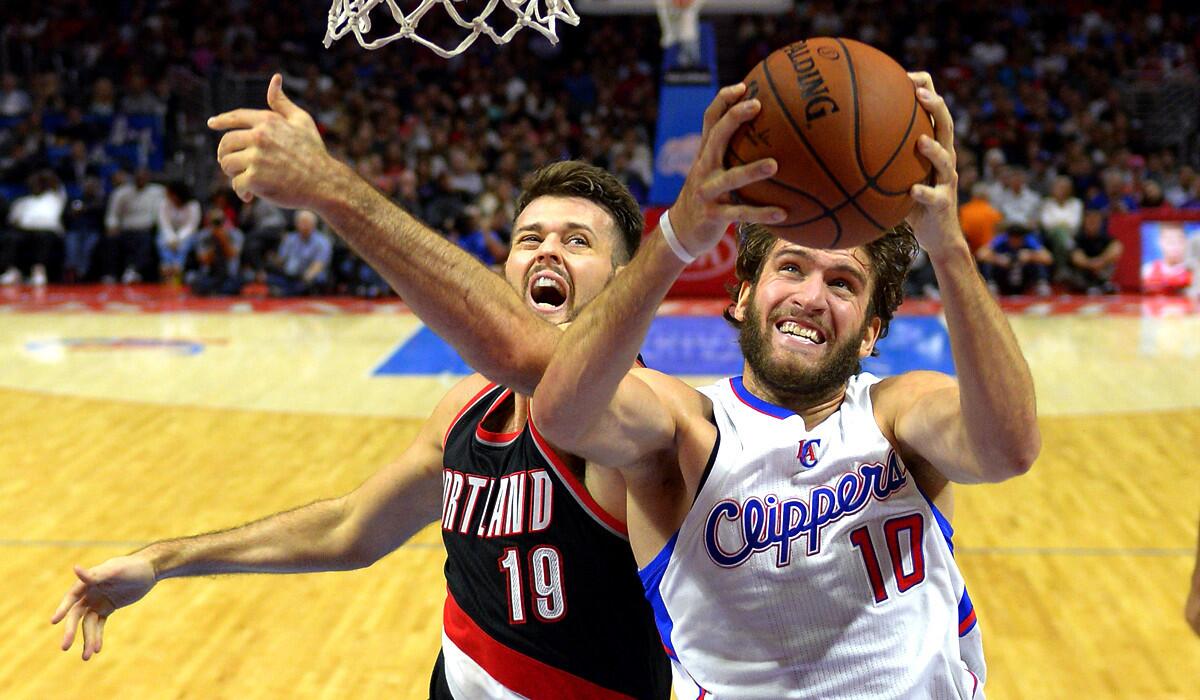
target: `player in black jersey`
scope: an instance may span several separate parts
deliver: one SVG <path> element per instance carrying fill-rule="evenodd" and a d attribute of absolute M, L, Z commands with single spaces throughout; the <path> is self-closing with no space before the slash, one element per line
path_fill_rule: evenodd
<path fill-rule="evenodd" d="M 624 486 L 617 472 L 593 468 L 549 445 L 530 422 L 527 397 L 536 383 L 522 382 L 521 367 L 494 376 L 515 378 L 515 389 L 496 385 L 476 374 L 463 380 L 444 397 L 405 454 L 346 496 L 318 502 L 227 531 L 159 542 L 88 569 L 76 567 L 77 582 L 64 597 L 51 621 L 67 621 L 62 648 L 69 649 L 81 627 L 85 660 L 100 650 L 106 618 L 115 610 L 139 600 L 162 578 L 242 572 L 287 573 L 366 567 L 401 545 L 422 527 L 440 518 L 447 552 L 443 644 L 429 688 L 432 698 L 669 698 L 670 670 L 626 539 Z M 569 321 L 581 306 L 596 297 L 637 246 L 643 227 L 639 208 L 626 188 L 601 169 L 570 161 L 546 167 L 530 178 L 519 204 L 505 277 L 522 294 L 508 299 L 555 325 Z M 464 263 L 476 277 L 483 269 L 439 236 L 421 228 L 423 247 L 407 253 L 421 258 L 400 275 L 423 281 L 401 293 L 444 338 L 470 324 L 469 315 L 498 314 L 493 300 L 475 297 L 454 284 L 453 266 Z M 324 162 L 325 180 L 345 175 L 353 181 L 341 191 L 360 208 L 358 216 L 370 217 L 374 190 L 335 162 Z M 493 369 L 507 361 L 502 337 L 489 348 Z M 420 226 L 380 196 L 390 220 Z M 452 325 L 453 314 L 433 314 L 440 304 L 465 310 Z M 422 275 L 422 265 L 438 265 L 436 276 Z M 373 260 L 383 270 L 396 270 L 395 262 Z M 284 100 L 275 81 L 273 102 Z"/>

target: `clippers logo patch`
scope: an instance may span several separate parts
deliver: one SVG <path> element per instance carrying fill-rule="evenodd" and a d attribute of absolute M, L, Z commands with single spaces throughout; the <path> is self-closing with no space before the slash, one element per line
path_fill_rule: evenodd
<path fill-rule="evenodd" d="M 800 442 L 797 457 L 803 467 L 810 469 L 816 466 L 819 460 L 818 450 L 821 444 L 821 439 L 814 439 L 812 440 L 805 440 Z"/>

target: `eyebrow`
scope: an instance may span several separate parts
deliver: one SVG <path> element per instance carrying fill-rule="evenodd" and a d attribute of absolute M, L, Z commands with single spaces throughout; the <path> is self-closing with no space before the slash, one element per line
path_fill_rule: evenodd
<path fill-rule="evenodd" d="M 578 222 L 565 222 L 565 229 L 569 231 L 574 230 L 584 230 L 591 234 L 595 234 L 594 230 L 588 225 Z M 518 228 L 517 231 L 524 231 L 528 230 L 543 234 L 547 228 L 541 224 L 536 222 L 524 225 Z"/>
<path fill-rule="evenodd" d="M 816 257 L 807 250 L 799 246 L 791 245 L 780 247 L 771 257 L 772 260 L 787 256 L 792 256 L 801 258 L 807 261 L 815 261 Z M 860 268 L 845 262 L 835 262 L 827 268 L 829 269 L 847 274 L 853 277 L 861 284 L 865 286 L 868 281 L 867 277 Z"/>

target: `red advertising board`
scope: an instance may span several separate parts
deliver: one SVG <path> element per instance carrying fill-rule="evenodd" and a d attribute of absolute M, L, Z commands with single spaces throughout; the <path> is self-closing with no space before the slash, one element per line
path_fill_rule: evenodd
<path fill-rule="evenodd" d="M 667 297 L 712 297 L 723 298 L 727 295 L 726 284 L 733 281 L 737 249 L 736 230 L 731 226 L 720 242 L 715 248 L 701 256 L 685 269 L 669 292 Z M 646 236 L 656 230 L 658 219 L 668 207 L 652 206 L 645 210 Z"/>

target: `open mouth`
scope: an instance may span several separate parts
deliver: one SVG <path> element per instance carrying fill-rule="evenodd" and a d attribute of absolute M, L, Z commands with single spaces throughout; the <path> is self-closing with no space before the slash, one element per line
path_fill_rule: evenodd
<path fill-rule="evenodd" d="M 805 343 L 815 345 L 820 345 L 826 343 L 826 337 L 824 333 L 814 326 L 792 320 L 787 319 L 779 321 L 775 325 L 776 329 L 782 334 L 790 338 L 794 338 Z"/>
<path fill-rule="evenodd" d="M 568 287 L 566 281 L 557 274 L 547 271 L 537 272 L 531 279 L 528 288 L 528 295 L 535 308 L 541 311 L 551 312 L 559 310 L 564 307 L 568 299 Z"/>

